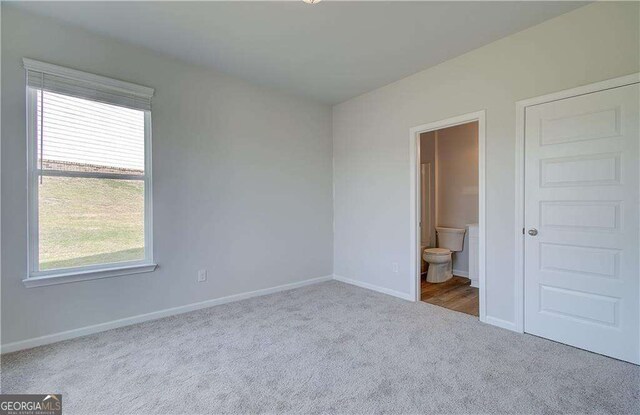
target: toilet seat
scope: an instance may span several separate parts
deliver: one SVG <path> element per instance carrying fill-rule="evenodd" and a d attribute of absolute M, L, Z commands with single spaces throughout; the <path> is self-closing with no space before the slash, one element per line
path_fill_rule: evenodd
<path fill-rule="evenodd" d="M 423 252 L 427 254 L 436 255 L 447 255 L 451 254 L 451 250 L 444 248 L 428 248 L 423 251 Z"/>

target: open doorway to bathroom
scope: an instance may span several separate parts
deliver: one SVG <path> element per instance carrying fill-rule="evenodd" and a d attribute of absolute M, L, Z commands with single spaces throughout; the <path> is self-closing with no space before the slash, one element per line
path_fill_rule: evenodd
<path fill-rule="evenodd" d="M 484 139 L 484 111 L 434 123 L 412 129 L 412 144 L 415 148 L 412 167 L 415 178 L 412 195 L 415 199 L 415 210 L 412 214 L 415 225 L 415 252 L 416 300 L 425 302 L 482 318 L 484 313 Z"/>
<path fill-rule="evenodd" d="M 441 306 L 475 316 L 479 316 L 479 297 L 477 267 L 477 244 L 479 182 L 478 177 L 478 122 L 475 121 L 420 134 L 421 204 L 420 219 L 421 258 L 421 301 Z"/>

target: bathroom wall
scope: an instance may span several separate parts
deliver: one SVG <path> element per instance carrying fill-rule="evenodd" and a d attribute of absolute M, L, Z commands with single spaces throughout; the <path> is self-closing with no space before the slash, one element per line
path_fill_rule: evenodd
<path fill-rule="evenodd" d="M 435 226 L 458 228 L 466 228 L 467 224 L 478 223 L 478 122 L 473 122 L 432 132 L 424 133 L 420 135 L 420 164 L 431 163 L 432 173 L 432 179 L 436 185 L 431 187 L 428 211 L 431 215 L 432 229 L 422 231 L 430 232 L 434 242 L 435 232 Z M 460 271 L 459 275 L 466 276 L 468 272 L 468 246 L 469 240 L 467 232 L 462 252 L 455 253 L 453 267 L 455 271 Z M 423 193 L 422 202 L 424 207 L 426 199 Z"/>
<path fill-rule="evenodd" d="M 478 223 L 478 123 L 474 122 L 437 131 L 437 195 L 436 199 L 437 207 L 437 226 L 457 228 L 464 228 L 469 224 Z M 468 232 L 465 236 L 463 251 L 454 255 L 453 269 L 468 274 Z"/>
<path fill-rule="evenodd" d="M 421 204 L 425 211 L 430 217 L 430 227 L 427 225 L 428 221 L 423 217 L 422 221 L 424 227 L 422 230 L 421 238 L 423 246 L 435 246 L 436 238 L 435 228 L 436 220 L 436 207 L 435 203 L 436 199 L 435 172 L 436 161 L 435 144 L 435 132 L 427 132 L 420 135 L 420 160 L 421 164 L 425 164 L 430 163 L 431 176 L 430 197 L 426 198 L 424 194 L 422 195 Z"/>

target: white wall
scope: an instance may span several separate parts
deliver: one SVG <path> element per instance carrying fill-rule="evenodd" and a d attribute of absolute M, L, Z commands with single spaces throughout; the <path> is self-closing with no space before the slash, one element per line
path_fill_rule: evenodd
<path fill-rule="evenodd" d="M 2 201 L 2 338 L 3 344 L 220 297 L 332 274 L 332 151 L 330 107 L 252 85 L 217 72 L 168 59 L 160 55 L 15 10 L 3 4 L 2 13 Z M 23 56 L 145 85 L 157 89 L 153 102 L 154 249 L 159 269 L 152 273 L 28 289 L 20 282 L 26 275 L 27 219 L 25 105 L 24 72 L 20 64 Z M 196 271 L 201 268 L 209 269 L 209 281 L 196 284 Z"/>
<path fill-rule="evenodd" d="M 514 220 L 515 101 L 637 72 L 639 68 L 639 3 L 603 3 L 592 4 L 556 18 L 334 107 L 333 115 L 335 201 L 334 274 L 408 296 L 413 279 L 409 274 L 410 231 L 409 226 L 409 129 L 415 126 L 484 109 L 487 117 L 486 175 L 487 179 L 487 315 L 504 326 L 514 322 Z M 400 263 L 399 273 L 393 273 L 392 262 Z"/>

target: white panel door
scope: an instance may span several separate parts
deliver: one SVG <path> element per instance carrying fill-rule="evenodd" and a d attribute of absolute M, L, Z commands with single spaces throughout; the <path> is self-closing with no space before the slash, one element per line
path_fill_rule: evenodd
<path fill-rule="evenodd" d="M 639 85 L 635 84 L 532 106 L 526 108 L 525 130 L 525 331 L 529 333 L 630 362 L 640 363 L 639 190 Z"/>

